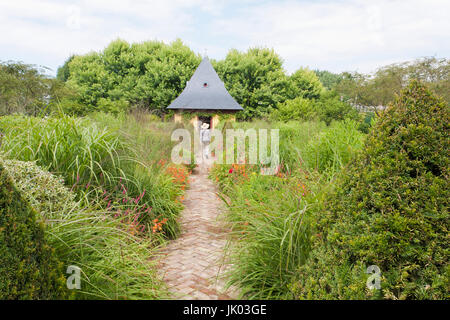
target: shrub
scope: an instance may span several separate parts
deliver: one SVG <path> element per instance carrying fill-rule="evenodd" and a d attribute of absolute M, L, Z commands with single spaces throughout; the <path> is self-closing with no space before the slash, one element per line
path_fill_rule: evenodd
<path fill-rule="evenodd" d="M 325 210 L 317 212 L 313 248 L 306 264 L 300 267 L 298 281 L 292 286 L 299 298 L 342 299 L 382 298 L 403 299 L 443 299 L 448 297 L 450 269 L 448 263 L 449 220 L 448 209 L 450 196 L 448 176 L 449 157 L 448 152 L 450 146 L 449 133 L 449 109 L 443 100 L 432 95 L 429 90 L 414 80 L 402 93 L 377 122 L 369 135 L 362 154 L 350 164 L 336 182 L 335 190 L 324 204 Z M 377 264 L 381 271 L 381 290 L 372 291 L 366 288 L 366 267 Z"/>
<path fill-rule="evenodd" d="M 32 162 L 26 162 L 15 160 L 3 160 L 3 164 L 19 190 L 23 198 L 27 200 L 34 209 L 39 213 L 44 213 L 37 219 L 44 220 L 51 219 L 53 213 L 60 213 L 76 207 L 75 194 L 67 189 L 62 178 L 58 178 L 46 171 L 42 170 Z"/>
<path fill-rule="evenodd" d="M 288 100 L 278 105 L 277 109 L 274 110 L 270 116 L 271 120 L 287 122 L 287 121 L 296 120 L 308 121 L 315 120 L 323 121 L 328 125 L 335 120 L 342 120 L 349 118 L 354 120 L 358 120 L 358 112 L 349 104 L 343 101 L 341 101 L 335 92 L 325 91 L 316 99 L 307 99 L 303 97 L 298 97 L 294 99 Z"/>
<path fill-rule="evenodd" d="M 336 121 L 343 120 L 349 118 L 354 120 L 358 120 L 358 114 L 357 110 L 348 103 L 340 100 L 339 96 L 333 91 L 327 91 L 321 95 L 321 96 L 317 101 L 317 107 L 318 119 L 325 122 L 328 125 L 330 125 L 332 121 Z"/>
<path fill-rule="evenodd" d="M 58 109 L 68 115 L 70 115 L 81 116 L 89 113 L 89 112 L 93 110 L 87 105 L 83 104 L 79 102 L 75 99 L 70 99 L 67 98 L 63 99 L 59 102 L 53 104 L 53 108 L 54 110 L 58 110 Z"/>
<path fill-rule="evenodd" d="M 100 98 L 98 101 L 96 108 L 97 109 L 101 111 L 107 113 L 116 114 L 122 113 L 127 111 L 129 106 L 129 102 L 123 99 L 124 98 L 117 100 L 112 100 L 104 98 Z"/>
<path fill-rule="evenodd" d="M 36 220 L 36 213 L 16 188 L 0 161 L 0 299 L 61 299 L 68 296 L 61 263 L 55 258 L 54 251 L 47 243 L 44 237 L 44 226 Z"/>

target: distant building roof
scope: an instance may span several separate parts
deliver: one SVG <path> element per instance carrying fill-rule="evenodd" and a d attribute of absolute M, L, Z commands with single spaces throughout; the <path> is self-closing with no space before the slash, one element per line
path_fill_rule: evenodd
<path fill-rule="evenodd" d="M 243 109 L 228 92 L 207 57 L 205 57 L 197 68 L 193 75 L 182 92 L 167 108 L 170 109 L 193 109 L 216 110 L 230 110 L 239 111 Z"/>

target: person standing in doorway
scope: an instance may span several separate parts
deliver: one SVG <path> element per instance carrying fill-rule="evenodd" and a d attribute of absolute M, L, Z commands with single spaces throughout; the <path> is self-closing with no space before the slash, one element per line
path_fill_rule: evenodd
<path fill-rule="evenodd" d="M 200 139 L 202 147 L 202 156 L 203 160 L 204 158 L 208 159 L 209 157 L 209 153 L 210 135 L 209 124 L 207 123 L 203 123 L 201 127 L 200 134 Z"/>

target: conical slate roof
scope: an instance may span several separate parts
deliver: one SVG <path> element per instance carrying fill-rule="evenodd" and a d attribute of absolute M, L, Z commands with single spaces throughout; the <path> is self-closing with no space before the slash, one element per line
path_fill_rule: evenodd
<path fill-rule="evenodd" d="M 167 108 L 170 109 L 193 109 L 216 110 L 231 110 L 238 111 L 243 109 L 228 92 L 207 57 L 205 57 L 198 67 L 182 92 Z"/>

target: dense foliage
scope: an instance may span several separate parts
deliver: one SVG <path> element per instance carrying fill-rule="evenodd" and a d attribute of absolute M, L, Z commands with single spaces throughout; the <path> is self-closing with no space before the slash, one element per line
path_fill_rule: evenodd
<path fill-rule="evenodd" d="M 436 97 L 423 85 L 413 81 L 387 110 L 370 133 L 362 153 L 356 160 L 351 162 L 336 182 L 335 189 L 326 199 L 324 210 L 318 210 L 315 216 L 314 242 L 309 261 L 299 269 L 299 281 L 294 285 L 296 294 L 302 298 L 364 299 L 372 297 L 398 299 L 444 299 L 448 294 L 450 268 L 448 263 L 449 219 L 448 209 L 450 194 L 448 175 L 450 138 L 449 133 L 449 108 L 442 99 Z M 366 267 L 377 264 L 381 271 L 381 290 L 370 290 L 366 288 Z"/>
<path fill-rule="evenodd" d="M 163 285 L 156 275 L 156 262 L 151 262 L 147 259 L 154 254 L 155 240 L 147 237 L 139 238 L 130 233 L 130 223 L 112 215 L 91 205 L 85 206 L 75 200 L 75 194 L 63 185 L 63 181 L 50 173 L 43 170 L 31 162 L 25 162 L 14 160 L 3 160 L 4 165 L 7 171 L 22 197 L 28 201 L 38 214 L 38 219 L 45 222 L 45 238 L 53 253 L 64 266 L 78 266 L 81 270 L 80 289 L 72 291 L 71 298 L 82 299 L 154 299 L 168 297 Z M 45 289 L 46 283 L 41 283 L 35 286 Z M 21 293 L 18 298 L 31 298 Z M 122 206 L 121 210 L 126 210 L 126 206 Z"/>
<path fill-rule="evenodd" d="M 135 109 L 150 111 L 159 116 L 172 114 L 165 108 L 180 94 L 202 58 L 179 40 L 166 44 L 157 40 L 131 44 L 119 39 L 111 42 L 103 51 L 70 56 L 58 70 L 56 80 L 45 75 L 46 69 L 20 63 L 6 62 L 0 64 L 0 114 L 21 113 L 34 115 L 61 111 L 74 115 L 84 115 L 98 111 L 117 114 Z M 328 123 L 333 119 L 341 119 L 346 117 L 348 105 L 344 107 L 343 101 L 358 105 L 369 106 L 387 105 L 411 78 L 415 78 L 429 84 L 430 88 L 449 102 L 450 69 L 448 59 L 426 58 L 381 67 L 374 74 L 363 74 L 356 72 L 345 72 L 338 74 L 323 70 L 312 71 L 306 68 L 300 68 L 289 76 L 283 68 L 283 60 L 270 48 L 251 48 L 246 51 L 230 50 L 225 59 L 212 62 L 229 92 L 245 109 L 238 114 L 238 119 L 246 120 L 268 116 L 275 110 L 282 109 L 280 119 L 296 115 L 295 105 L 302 99 L 320 101 L 320 109 L 326 109 Z"/>
<path fill-rule="evenodd" d="M 54 251 L 48 244 L 44 236 L 44 227 L 37 216 L 36 212 L 22 196 L 11 179 L 2 162 L 0 162 L 0 299 L 61 299 L 68 296 L 64 278 L 62 265 L 54 255 Z"/>
<path fill-rule="evenodd" d="M 130 105 L 150 110 L 159 115 L 166 113 L 165 108 L 179 95 L 200 62 L 200 56 L 196 55 L 179 40 L 169 44 L 157 41 L 130 44 L 120 39 L 112 42 L 101 52 L 94 52 L 69 59 L 59 72 L 62 79 L 67 78 L 67 83 L 79 93 L 78 101 L 84 108 L 80 110 L 75 109 L 69 105 L 65 106 L 64 111 L 80 115 L 95 111 L 101 111 L 117 113 L 128 110 Z"/>
<path fill-rule="evenodd" d="M 351 105 L 346 102 L 340 100 L 336 93 L 332 91 L 323 92 L 323 93 L 315 99 L 309 99 L 302 96 L 286 101 L 278 105 L 278 108 L 271 113 L 270 118 L 275 121 L 281 121 L 285 122 L 293 120 L 307 121 L 316 120 L 322 121 L 329 125 L 334 120 L 343 120 L 347 118 L 352 119 L 358 119 L 358 113 Z"/>
<path fill-rule="evenodd" d="M 60 98 L 65 97 L 69 100 L 75 94 L 58 80 L 49 78 L 45 73 L 46 69 L 44 68 L 17 62 L 7 61 L 9 62 L 0 62 L 0 115 L 15 113 L 19 113 L 35 115 L 49 112 L 50 106 L 57 102 Z"/>
<path fill-rule="evenodd" d="M 134 108 L 145 109 L 159 115 L 167 113 L 166 107 L 181 93 L 202 58 L 195 54 L 179 40 L 168 45 L 161 42 L 151 41 L 131 45 L 121 39 L 112 42 L 101 52 L 93 52 L 85 55 L 70 57 L 58 71 L 58 79 L 67 81 L 68 86 L 78 92 L 77 100 L 70 99 L 62 103 L 62 109 L 68 113 L 82 115 L 95 111 L 118 113 Z M 238 114 L 238 118 L 246 119 L 268 115 L 280 102 L 297 97 L 318 98 L 323 91 L 323 87 L 313 71 L 301 68 L 289 77 L 282 66 L 282 60 L 273 50 L 262 48 L 252 48 L 245 52 L 230 50 L 225 59 L 220 61 L 211 61 L 231 94 L 246 110 Z"/>
<path fill-rule="evenodd" d="M 340 74 L 336 74 L 326 70 L 314 70 L 314 71 L 322 84 L 326 88 L 330 90 L 333 90 L 341 80 L 342 79 L 342 75 Z"/>
<path fill-rule="evenodd" d="M 290 98 L 301 97 L 308 99 L 316 99 L 320 98 L 325 91 L 324 87 L 320 80 L 314 72 L 306 68 L 300 68 L 289 77 L 290 81 L 291 92 Z"/>
<path fill-rule="evenodd" d="M 246 119 L 267 114 L 278 103 L 285 100 L 288 93 L 288 79 L 282 67 L 282 59 L 272 50 L 260 48 L 253 48 L 244 53 L 237 50 L 230 50 L 225 59 L 221 61 L 216 62 L 214 66 L 219 75 L 224 82 L 227 89 L 234 98 L 244 107 L 245 111 L 241 113 L 240 118 Z"/>

